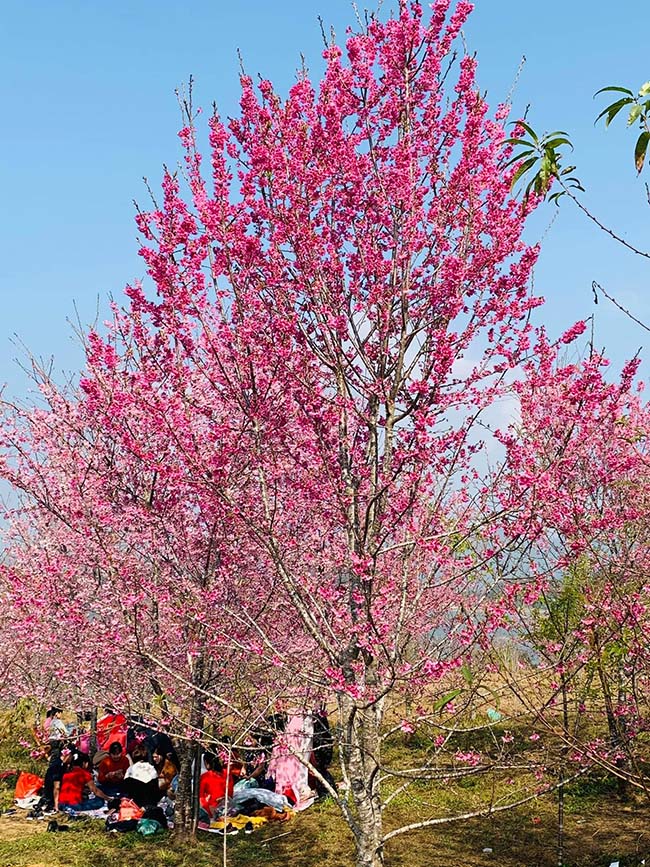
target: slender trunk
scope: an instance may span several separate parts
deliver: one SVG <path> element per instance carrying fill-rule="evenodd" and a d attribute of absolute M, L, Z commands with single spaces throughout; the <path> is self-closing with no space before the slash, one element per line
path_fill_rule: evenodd
<path fill-rule="evenodd" d="M 617 733 L 618 737 L 617 748 L 622 751 L 624 749 L 627 754 L 628 736 L 628 719 L 626 715 L 622 715 L 617 718 Z M 622 664 L 621 662 L 618 671 L 618 706 L 621 707 L 627 705 L 628 697 L 624 679 Z M 631 796 L 631 789 L 629 781 L 623 777 L 619 776 L 617 785 L 618 795 L 621 801 L 628 801 Z M 616 765 L 619 770 L 628 772 L 630 763 L 628 758 L 619 755 L 616 759 Z"/>
<path fill-rule="evenodd" d="M 175 799 L 174 822 L 174 835 L 184 840 L 192 836 L 192 798 L 194 743 L 183 743 L 179 750 L 180 765 L 179 780 Z"/>
<path fill-rule="evenodd" d="M 200 775 L 200 744 L 195 741 L 185 741 L 182 745 L 179 752 L 180 764 L 179 781 L 175 799 L 174 822 L 174 835 L 182 840 L 195 839 L 198 823 L 198 804 L 199 796 L 198 775 Z M 203 714 L 202 701 L 197 694 L 193 700 L 192 708 L 190 714 L 190 727 L 200 730 L 203 724 Z"/>
<path fill-rule="evenodd" d="M 379 784 L 380 752 L 381 747 L 380 730 L 383 709 L 381 702 L 368 706 L 359 705 L 352 698 L 345 696 L 340 699 L 341 717 L 345 724 L 344 741 L 342 746 L 347 773 L 350 781 L 351 793 L 356 815 L 356 825 L 353 829 L 356 847 L 356 867 L 384 867 L 382 814 Z"/>
<path fill-rule="evenodd" d="M 92 756 L 96 753 L 98 748 L 97 735 L 97 721 L 98 715 L 97 710 L 97 706 L 93 706 L 91 714 L 90 727 L 90 755 Z"/>
<path fill-rule="evenodd" d="M 615 752 L 619 752 L 626 748 L 624 733 L 625 729 L 625 720 L 617 717 L 614 707 L 614 701 L 611 688 L 604 667 L 599 659 L 597 668 L 605 703 L 605 709 L 611 747 Z M 630 789 L 628 781 L 620 775 L 617 779 L 617 792 L 619 797 L 623 802 L 630 798 Z M 625 757 L 618 755 L 614 763 L 618 770 L 625 771 L 627 764 Z M 619 704 L 623 704 L 621 695 L 622 686 L 619 680 L 618 688 L 619 692 L 618 698 Z"/>
<path fill-rule="evenodd" d="M 192 836 L 196 836 L 196 832 L 198 828 L 200 799 L 199 795 L 202 757 L 203 753 L 203 749 L 200 743 L 196 743 L 194 752 L 193 775 L 192 804 Z"/>
<path fill-rule="evenodd" d="M 557 867 L 563 867 L 564 863 L 564 798 L 565 794 L 564 789 L 564 785 L 560 785 L 558 789 L 558 822 L 557 845 Z"/>
<path fill-rule="evenodd" d="M 558 789 L 558 816 L 557 839 L 557 867 L 563 867 L 564 863 L 564 824 L 565 802 L 565 788 L 562 783 Z M 562 675 L 561 689 L 563 721 L 563 726 L 566 744 L 566 740 L 569 736 L 569 719 L 568 698 L 566 681 L 564 675 Z M 561 750 L 561 757 L 559 773 L 560 780 L 564 780 L 567 755 L 568 750 L 565 744 Z"/>

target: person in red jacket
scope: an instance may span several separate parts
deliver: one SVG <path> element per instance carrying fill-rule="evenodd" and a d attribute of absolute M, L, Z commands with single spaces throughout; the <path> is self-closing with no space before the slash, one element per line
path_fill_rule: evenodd
<path fill-rule="evenodd" d="M 207 769 L 201 776 L 199 785 L 200 817 L 202 821 L 210 821 L 214 815 L 215 810 L 228 791 L 228 798 L 232 797 L 234 784 L 234 775 L 227 773 L 218 757 L 207 752 L 204 756 L 204 762 Z"/>
<path fill-rule="evenodd" d="M 100 762 L 98 768 L 98 782 L 108 794 L 117 794 L 121 789 L 120 787 L 124 780 L 125 774 L 128 770 L 131 764 L 128 757 L 124 755 L 121 744 L 117 741 L 110 744 L 109 755 Z"/>

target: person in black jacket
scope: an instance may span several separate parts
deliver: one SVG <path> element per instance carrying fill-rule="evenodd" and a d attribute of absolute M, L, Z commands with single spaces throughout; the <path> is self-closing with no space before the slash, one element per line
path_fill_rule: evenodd
<path fill-rule="evenodd" d="M 158 773 L 154 766 L 149 760 L 147 749 L 142 743 L 133 748 L 132 757 L 133 763 L 130 768 L 126 771 L 124 779 L 120 786 L 122 794 L 132 799 L 138 806 L 143 807 L 150 805 L 156 805 L 162 797 L 159 786 Z"/>

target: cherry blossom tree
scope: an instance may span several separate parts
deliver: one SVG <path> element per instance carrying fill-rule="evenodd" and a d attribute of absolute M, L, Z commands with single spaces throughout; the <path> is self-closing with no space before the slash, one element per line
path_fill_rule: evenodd
<path fill-rule="evenodd" d="M 162 202 L 137 217 L 150 284 L 128 286 L 128 307 L 115 311 L 106 333 L 88 336 L 86 370 L 71 394 L 40 382 L 44 405 L 27 411 L 5 407 L 3 476 L 27 497 L 13 518 L 21 541 L 5 577 L 11 588 L 30 585 L 25 622 L 50 599 L 68 612 L 58 623 L 62 633 L 88 628 L 88 612 L 112 661 L 129 675 L 122 694 L 146 671 L 150 688 L 170 696 L 189 732 L 202 730 L 208 712 L 259 722 L 275 700 L 303 710 L 322 698 L 336 704 L 339 720 L 338 753 L 349 796 L 330 789 L 355 837 L 358 867 L 380 867 L 385 845 L 397 834 L 466 817 L 425 816 L 411 825 L 391 827 L 390 803 L 415 780 L 450 778 L 444 721 L 469 685 L 464 672 L 519 600 L 508 588 L 525 567 L 534 571 L 539 528 L 537 476 L 521 471 L 516 431 L 494 436 L 489 423 L 524 370 L 523 403 L 553 354 L 530 320 L 540 303 L 528 285 L 538 250 L 521 240 L 532 197 L 523 205 L 512 197 L 505 104 L 491 114 L 476 82 L 476 60 L 454 48 L 472 4 L 437 0 L 426 19 L 419 4 L 402 2 L 389 20 L 371 17 L 363 31 L 349 34 L 344 50 L 328 43 L 322 80 L 316 88 L 304 69 L 284 101 L 268 81 L 242 76 L 241 114 L 230 122 L 211 116 L 209 180 L 197 144 L 200 121 L 188 99 L 181 136 L 185 165 L 162 179 Z M 427 725 L 439 733 L 413 767 L 392 767 L 383 756 L 387 738 Z M 564 467 L 560 448 L 547 467 L 562 482 Z M 558 507 L 557 489 L 544 490 L 546 512 Z M 508 800 L 485 805 L 474 816 L 513 805 Z M 568 345 L 585 329 L 580 322 L 561 338 Z M 86 664 L 84 685 L 94 681 Z"/>
<path fill-rule="evenodd" d="M 227 520 L 218 501 L 201 499 L 201 491 L 187 475 L 188 487 L 173 456 L 180 443 L 168 431 L 186 432 L 180 416 L 192 411 L 185 400 L 192 383 L 185 377 L 183 389 L 171 391 L 165 378 L 160 379 L 161 343 L 147 344 L 144 331 L 127 343 L 126 324 L 117 313 L 106 343 L 91 333 L 87 342 L 87 368 L 79 390 L 66 394 L 42 371 L 35 370 L 43 406 L 27 410 L 6 404 L 3 437 L 7 458 L 3 475 L 26 497 L 13 516 L 3 583 L 12 617 L 9 646 L 30 654 L 34 671 L 49 674 L 38 691 L 32 679 L 17 678 L 24 693 L 54 696 L 75 706 L 82 703 L 113 704 L 134 714 L 150 716 L 152 698 L 177 735 L 191 745 L 205 734 L 206 714 L 219 708 L 221 720 L 234 708 L 225 697 L 239 675 L 236 659 L 246 626 L 227 615 L 236 602 L 241 582 L 232 571 L 232 549 Z M 178 829 L 186 832 L 196 819 L 191 810 L 191 773 L 197 750 L 182 749 Z M 262 576 L 247 560 L 246 544 L 237 544 L 236 561 L 246 577 L 246 592 L 263 593 Z M 202 442 L 201 453 L 215 473 L 221 441 L 211 458 Z M 195 418 L 189 436 L 193 448 L 199 443 L 200 426 Z M 245 689 L 236 691 L 243 708 Z M 264 608 L 256 601 L 258 619 Z M 113 351 L 118 342 L 123 354 Z"/>
<path fill-rule="evenodd" d="M 491 119 L 475 83 L 475 59 L 463 57 L 453 87 L 446 84 L 455 73 L 451 46 L 471 7 L 438 2 L 425 23 L 419 5 L 402 4 L 395 20 L 371 20 L 366 31 L 348 37 L 346 61 L 336 44 L 325 49 L 326 70 L 318 92 L 303 73 L 284 102 L 264 79 L 257 90 L 244 74 L 241 116 L 226 126 L 216 114 L 210 121 L 212 186 L 203 178 L 191 104 L 181 135 L 190 200 L 182 193 L 179 176 L 165 175 L 163 205 L 140 217 L 145 259 L 159 296 L 154 302 L 139 286 L 129 291 L 135 308 L 178 334 L 184 351 L 250 425 L 250 459 L 256 463 L 245 513 L 232 501 L 243 530 L 271 565 L 280 588 L 299 618 L 307 642 L 300 657 L 273 654 L 307 688 L 336 696 L 341 724 L 340 755 L 352 802 L 339 801 L 356 838 L 359 866 L 382 863 L 384 843 L 413 826 L 382 830 L 386 788 L 402 774 L 381 761 L 385 720 L 393 702 L 445 687 L 479 638 L 494 627 L 493 598 L 509 575 L 500 564 L 529 540 L 511 515 L 519 509 L 518 497 L 496 503 L 481 471 L 480 419 L 507 393 L 510 376 L 531 349 L 531 312 L 540 302 L 529 294 L 528 278 L 538 252 L 520 240 L 526 212 L 510 195 L 511 172 L 503 171 L 505 106 Z M 406 777 L 432 774 L 431 757 Z M 266 629 L 263 643 L 274 647 L 280 636 Z M 584 328 L 582 324 L 564 338 L 568 342 Z"/>

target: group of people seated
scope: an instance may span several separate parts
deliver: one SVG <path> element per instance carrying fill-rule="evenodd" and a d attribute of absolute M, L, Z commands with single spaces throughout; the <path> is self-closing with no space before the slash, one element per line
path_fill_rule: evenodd
<path fill-rule="evenodd" d="M 129 723 L 124 715 L 110 710 L 97 722 L 93 733 L 63 721 L 61 708 L 53 706 L 47 712 L 40 736 L 45 742 L 49 761 L 44 780 L 39 811 L 46 815 L 60 810 L 89 811 L 102 808 L 113 799 L 128 798 L 140 806 L 155 805 L 166 795 L 171 794 L 180 768 L 180 763 L 172 741 L 164 731 L 157 732 L 142 725 Z"/>
<path fill-rule="evenodd" d="M 174 754 L 164 755 L 161 747 L 154 747 L 151 751 L 142 743 L 136 743 L 130 754 L 125 752 L 121 744 L 117 741 L 111 743 L 107 752 L 96 754 L 92 763 L 89 755 L 74 748 L 70 749 L 61 741 L 51 740 L 50 745 L 50 758 L 44 781 L 42 809 L 45 814 L 65 809 L 88 811 L 100 808 L 113 799 L 125 797 L 131 799 L 141 807 L 158 804 L 162 797 L 169 794 L 179 770 Z"/>
<path fill-rule="evenodd" d="M 204 754 L 205 771 L 202 775 L 199 792 L 200 800 L 200 821 L 208 822 L 221 816 L 229 801 L 232 811 L 240 810 L 248 802 L 249 809 L 256 800 L 258 805 L 277 806 L 283 803 L 295 810 L 305 809 L 318 797 L 322 797 L 335 791 L 336 785 L 329 769 L 333 755 L 333 740 L 325 709 L 316 712 L 289 716 L 279 713 L 267 718 L 264 726 L 251 731 L 244 748 L 238 749 L 231 744 L 228 738 L 224 738 L 218 752 Z"/>
<path fill-rule="evenodd" d="M 173 743 L 167 734 L 140 726 L 132 727 L 122 715 L 109 714 L 97 723 L 94 752 L 89 749 L 90 739 L 73 731 L 62 721 L 60 708 L 52 708 L 47 715 L 45 726 L 49 739 L 49 762 L 44 781 L 40 809 L 45 815 L 62 810 L 81 812 L 101 810 L 108 804 L 115 810 L 124 802 L 144 811 L 163 804 L 172 811 L 180 772 L 180 762 Z M 326 714 L 322 712 L 289 718 L 281 714 L 266 719 L 264 727 L 251 732 L 244 747 L 237 749 L 225 735 L 216 740 L 212 751 L 202 752 L 198 797 L 200 822 L 207 825 L 223 816 L 231 803 L 234 809 L 243 802 L 262 808 L 290 806 L 300 810 L 311 796 L 327 793 L 322 780 L 334 786 L 328 767 L 332 757 L 331 740 Z M 308 775 L 306 765 L 289 746 L 290 738 L 307 750 L 305 757 L 319 773 Z M 305 741 L 304 722 L 308 721 L 308 737 Z"/>

